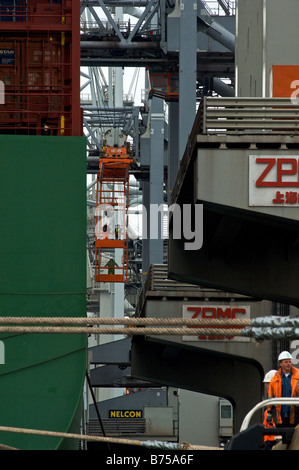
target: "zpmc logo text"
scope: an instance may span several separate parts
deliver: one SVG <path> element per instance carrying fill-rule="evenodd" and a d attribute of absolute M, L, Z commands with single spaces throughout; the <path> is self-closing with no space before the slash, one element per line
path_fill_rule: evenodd
<path fill-rule="evenodd" d="M 238 317 L 238 314 L 242 314 L 244 315 L 247 313 L 246 308 L 236 307 L 233 308 L 229 307 L 213 307 L 205 306 L 207 307 L 197 306 L 193 306 L 191 307 L 187 307 L 187 311 L 194 312 L 191 318 L 197 318 L 201 317 L 203 319 L 234 319 Z"/>
<path fill-rule="evenodd" d="M 225 335 L 223 330 L 231 328 L 230 322 L 233 322 L 234 319 L 246 319 L 250 318 L 250 306 L 246 306 L 216 305 L 198 304 L 196 305 L 183 305 L 182 312 L 183 318 L 196 318 L 204 320 L 214 319 L 219 321 L 226 320 L 224 325 L 213 325 L 212 327 L 208 323 L 197 326 L 203 330 L 213 328 L 215 330 L 215 334 L 208 333 L 200 336 L 192 335 L 185 335 L 182 337 L 183 341 L 199 341 L 203 340 L 224 341 L 239 341 L 245 342 L 249 341 L 249 338 L 237 336 L 237 337 Z M 190 328 L 195 328 L 197 327 L 190 326 Z"/>
<path fill-rule="evenodd" d="M 256 180 L 256 187 L 299 187 L 299 163 L 298 158 L 290 157 L 277 158 L 275 157 L 257 157 L 255 161 L 257 165 L 258 164 L 262 164 L 266 165 L 260 175 Z"/>

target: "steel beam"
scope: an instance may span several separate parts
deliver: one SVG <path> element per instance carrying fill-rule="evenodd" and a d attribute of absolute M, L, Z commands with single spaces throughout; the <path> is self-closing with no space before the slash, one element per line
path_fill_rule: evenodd
<path fill-rule="evenodd" d="M 194 2 L 186 1 L 182 4 L 180 22 L 180 39 L 179 62 L 179 157 L 182 158 L 184 152 L 188 137 L 193 125 L 196 113 L 196 71 L 197 55 L 196 12 Z"/>

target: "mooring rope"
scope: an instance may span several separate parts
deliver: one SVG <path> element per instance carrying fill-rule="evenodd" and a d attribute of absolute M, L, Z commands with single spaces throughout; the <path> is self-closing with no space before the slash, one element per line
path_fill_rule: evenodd
<path fill-rule="evenodd" d="M 230 320 L 208 318 L 204 319 L 198 318 L 130 318 L 127 317 L 123 318 L 110 318 L 66 317 L 15 317 L 9 316 L 7 317 L 0 317 L 0 324 L 7 324 L 9 323 L 18 324 L 88 324 L 101 325 L 106 324 L 138 326 L 139 325 L 151 325 L 155 324 L 172 325 L 188 325 L 192 326 L 197 325 L 219 325 L 242 326 L 250 326 L 252 321 L 249 319 L 228 319 Z"/>
<path fill-rule="evenodd" d="M 75 317 L 0 317 L 0 333 L 16 333 L 21 334 L 28 333 L 61 334 L 118 334 L 130 336 L 155 335 L 198 335 L 213 334 L 230 336 L 234 336 L 240 334 L 240 330 L 250 323 L 243 320 L 235 319 L 231 321 L 210 319 L 164 318 L 97 318 Z M 115 325 L 126 325 L 118 329 Z M 115 326 L 101 326 L 99 325 L 113 325 Z M 151 325 L 162 325 L 153 327 Z"/>
<path fill-rule="evenodd" d="M 116 334 L 131 336 L 154 335 L 186 335 L 191 336 L 195 335 L 197 336 L 209 334 L 213 335 L 213 334 L 229 336 L 236 336 L 240 335 L 240 330 L 238 326 L 236 329 L 216 328 L 198 328 L 194 327 L 190 328 L 160 328 L 142 327 L 134 328 L 126 327 L 122 328 L 108 327 L 69 327 L 65 326 L 61 327 L 41 326 L 0 326 L 0 333 L 14 333 L 23 334 L 27 333 L 29 334 L 33 333 L 52 334 L 101 334 L 111 334 L 118 335 Z"/>
<path fill-rule="evenodd" d="M 139 446 L 150 448 L 173 450 L 222 450 L 222 448 L 197 445 L 193 445 L 186 442 L 180 443 L 176 443 L 164 441 L 152 441 L 144 440 L 146 441 L 139 440 L 119 438 L 99 436 L 95 436 L 91 435 L 70 433 L 24 428 L 4 426 L 0 426 L 0 432 L 5 432 L 27 434 L 44 436 L 49 437 L 65 438 L 72 439 L 117 444 Z M 1 444 L 0 449 L 1 451 Z"/>
<path fill-rule="evenodd" d="M 44 316 L 40 317 L 30 316 L 26 317 L 22 316 L 0 316 L 0 324 L 61 324 L 74 324 L 79 325 L 87 324 L 102 325 L 106 324 L 115 325 L 124 325 L 135 326 L 154 325 L 158 324 L 163 325 L 186 325 L 191 326 L 224 325 L 244 327 L 299 327 L 299 317 L 282 317 L 276 316 L 258 317 L 250 319 L 230 318 L 213 318 L 209 317 L 205 318 L 169 318 L 137 317 L 131 318 L 127 317 L 119 318 L 78 317 L 73 316 L 63 317 Z"/>
<path fill-rule="evenodd" d="M 69 334 L 106 334 L 134 336 L 139 335 L 175 335 L 190 336 L 213 335 L 231 337 L 237 336 L 250 337 L 258 340 L 283 338 L 292 339 L 299 338 L 299 317 L 263 317 L 251 319 L 177 318 L 105 318 L 71 317 L 10 317 L 0 317 L 0 333 L 13 333 L 22 334 L 26 333 Z M 121 328 L 116 328 L 115 325 L 125 325 Z M 107 328 L 100 325 L 114 325 Z M 154 327 L 151 325 L 159 325 Z"/>

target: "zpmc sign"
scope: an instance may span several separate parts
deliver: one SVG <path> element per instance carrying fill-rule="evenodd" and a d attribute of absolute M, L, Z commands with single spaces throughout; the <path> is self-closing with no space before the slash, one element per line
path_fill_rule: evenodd
<path fill-rule="evenodd" d="M 199 304 L 197 305 L 183 305 L 182 310 L 183 318 L 196 318 L 204 320 L 210 319 L 227 320 L 226 325 L 219 327 L 229 329 L 230 327 L 229 320 L 250 318 L 250 306 L 222 305 L 215 305 Z M 222 335 L 214 335 L 209 334 L 201 336 L 182 336 L 183 341 L 216 340 L 221 341 L 249 341 L 249 338 L 243 337 L 235 337 Z M 210 325 L 206 325 L 207 328 L 216 328 Z M 204 328 L 205 326 L 200 325 L 196 328 Z"/>
<path fill-rule="evenodd" d="M 299 207 L 299 156 L 295 155 L 282 155 L 278 151 L 273 154 L 267 155 L 249 156 L 249 206 L 292 207 Z M 272 81 L 271 85 L 273 98 L 289 98 L 295 106 L 299 104 L 299 65 L 273 65 L 272 70 Z"/>
<path fill-rule="evenodd" d="M 283 206 L 290 207 L 299 206 L 299 155 L 249 155 L 249 206 L 273 206 L 271 207 Z"/>

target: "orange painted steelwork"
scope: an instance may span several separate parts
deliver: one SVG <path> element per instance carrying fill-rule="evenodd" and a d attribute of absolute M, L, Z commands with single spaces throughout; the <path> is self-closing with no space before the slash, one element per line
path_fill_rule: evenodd
<path fill-rule="evenodd" d="M 99 170 L 97 176 L 97 184 L 96 199 L 97 203 L 96 212 L 96 230 L 95 253 L 95 282 L 126 282 L 128 270 L 128 218 L 129 196 L 129 170 L 132 159 L 128 154 L 127 147 L 106 147 L 99 163 Z M 116 254 L 121 251 L 121 264 L 114 265 Z"/>

